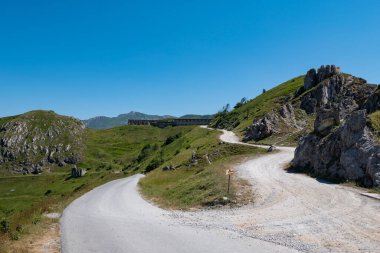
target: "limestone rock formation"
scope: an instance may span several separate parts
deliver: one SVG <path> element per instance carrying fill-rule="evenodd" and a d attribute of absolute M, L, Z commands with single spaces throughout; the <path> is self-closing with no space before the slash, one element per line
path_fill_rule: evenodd
<path fill-rule="evenodd" d="M 320 136 L 316 133 L 312 133 L 302 138 L 296 150 L 294 159 L 292 165 L 296 168 L 301 168 L 309 171 L 312 175 L 326 178 L 334 180 L 357 180 L 367 187 L 380 185 L 380 145 L 376 142 L 372 132 L 366 124 L 367 120 L 365 110 L 358 110 L 351 114 L 342 125 L 325 136 Z M 316 124 L 317 128 L 320 125 Z"/>
<path fill-rule="evenodd" d="M 84 145 L 83 141 L 84 127 L 80 121 L 69 117 L 60 116 L 50 111 L 33 111 L 28 113 L 15 117 L 0 126 L 0 163 L 4 167 L 13 172 L 28 173 L 39 173 L 54 164 L 61 166 L 68 164 L 74 164 L 80 161 L 83 157 Z"/>
<path fill-rule="evenodd" d="M 340 68 L 335 66 L 336 65 L 328 65 L 324 66 L 322 65 L 317 71 L 314 69 L 310 69 L 305 76 L 304 87 L 305 90 L 308 90 L 315 86 L 324 80 L 338 74 L 341 74 Z"/>
<path fill-rule="evenodd" d="M 244 140 L 245 141 L 254 140 L 256 141 L 261 140 L 275 133 L 279 132 L 281 127 L 285 125 L 290 127 L 297 128 L 298 126 L 295 116 L 294 107 L 290 104 L 285 104 L 278 110 L 267 113 L 264 117 L 260 118 L 254 120 L 253 124 L 247 128 L 246 134 Z"/>
<path fill-rule="evenodd" d="M 340 181 L 347 180 L 355 180 L 368 187 L 380 185 L 380 146 L 373 130 L 368 125 L 367 113 L 372 113 L 379 109 L 379 94 L 376 85 L 370 85 L 363 79 L 348 75 L 341 74 L 339 69 L 332 65 L 319 69 L 318 72 L 310 70 L 305 79 L 304 89 L 308 89 L 301 99 L 300 107 L 307 113 L 316 113 L 316 118 L 314 124 L 314 131 L 301 139 L 295 153 L 292 165 L 296 170 L 307 171 L 316 176 Z"/>
<path fill-rule="evenodd" d="M 364 105 L 367 99 L 375 90 L 375 86 L 366 84 L 366 80 L 350 76 L 345 77 L 343 74 L 338 74 L 324 80 L 307 93 L 301 100 L 300 108 L 304 110 L 308 113 L 315 113 L 319 108 L 328 107 L 334 107 L 338 109 L 340 114 L 340 117 L 343 118 L 351 112 L 358 109 L 363 108 Z"/>
<path fill-rule="evenodd" d="M 250 127 L 248 127 L 246 135 L 244 141 L 248 141 L 252 139 L 257 141 L 265 138 L 271 135 L 275 130 L 275 124 L 278 120 L 278 119 L 277 115 L 273 112 L 269 113 L 262 118 L 256 119 Z"/>

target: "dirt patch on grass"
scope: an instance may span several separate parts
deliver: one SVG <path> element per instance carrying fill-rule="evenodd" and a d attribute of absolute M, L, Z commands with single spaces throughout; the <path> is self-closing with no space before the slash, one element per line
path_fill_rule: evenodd
<path fill-rule="evenodd" d="M 21 239 L 17 241 L 8 241 L 8 247 L 4 249 L 6 253 L 61 253 L 60 236 L 60 226 L 58 222 L 54 221 L 48 221 L 42 225 L 37 231 L 32 231 Z"/>

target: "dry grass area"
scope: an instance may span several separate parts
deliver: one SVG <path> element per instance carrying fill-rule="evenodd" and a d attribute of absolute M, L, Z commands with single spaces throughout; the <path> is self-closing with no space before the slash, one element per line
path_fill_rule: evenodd
<path fill-rule="evenodd" d="M 5 238 L 0 239 L 0 243 L 3 244 L 1 249 L 3 253 L 60 253 L 60 228 L 58 219 L 54 219 L 44 218 L 39 225 L 29 231 L 19 240 L 14 240 L 10 241 Z"/>

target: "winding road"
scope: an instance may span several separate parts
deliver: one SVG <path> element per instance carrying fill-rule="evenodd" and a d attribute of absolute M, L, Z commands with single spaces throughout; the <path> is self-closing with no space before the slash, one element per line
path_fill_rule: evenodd
<path fill-rule="evenodd" d="M 255 194 L 255 203 L 241 208 L 227 208 L 189 212 L 163 210 L 145 201 L 139 194 L 137 184 L 142 175 L 138 175 L 110 182 L 97 188 L 77 199 L 65 210 L 61 219 L 61 241 L 63 253 L 108 252 L 148 253 L 157 252 L 173 253 L 186 252 L 298 252 L 380 252 L 380 201 L 363 196 L 355 189 L 319 181 L 301 174 L 288 173 L 283 169 L 293 158 L 294 148 L 280 147 L 279 151 L 244 161 L 236 166 L 239 175 L 252 183 Z M 224 131 L 220 139 L 226 142 L 242 144 L 232 132 Z"/>

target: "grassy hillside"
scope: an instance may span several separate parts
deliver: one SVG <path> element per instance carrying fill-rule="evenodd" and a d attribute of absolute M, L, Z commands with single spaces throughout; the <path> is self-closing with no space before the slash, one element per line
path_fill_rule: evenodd
<path fill-rule="evenodd" d="M 118 171 L 130 171 L 130 169 L 137 171 L 143 171 L 150 157 L 160 152 L 161 147 L 168 138 L 172 136 L 181 135 L 185 134 L 193 129 L 193 127 L 170 127 L 162 129 L 150 126 L 123 126 L 110 129 L 100 130 L 95 130 L 87 129 L 86 134 L 86 150 L 84 162 L 80 164 L 80 166 L 98 171 L 104 169 Z M 142 151 L 147 154 L 142 154 L 139 161 L 136 161 Z M 145 152 L 143 150 L 145 146 Z"/>
<path fill-rule="evenodd" d="M 242 134 L 245 128 L 249 126 L 255 118 L 263 117 L 267 113 L 278 108 L 285 103 L 287 98 L 291 95 L 299 88 L 303 86 L 304 76 L 299 76 L 299 77 L 292 79 L 273 88 L 260 95 L 244 104 L 238 108 L 233 110 L 230 112 L 222 112 L 217 114 L 211 124 L 212 127 L 225 128 L 225 129 L 234 130 L 239 133 Z"/>
<path fill-rule="evenodd" d="M 195 128 L 190 132 L 168 145 L 164 150 L 169 154 L 168 158 L 162 166 L 150 173 L 140 181 L 141 192 L 149 199 L 163 207 L 184 209 L 208 205 L 212 205 L 223 202 L 223 197 L 226 197 L 233 202 L 237 200 L 237 188 L 235 183 L 230 193 L 226 194 L 227 186 L 227 178 L 225 175 L 225 170 L 231 168 L 234 162 L 239 159 L 265 152 L 264 150 L 250 147 L 223 143 L 220 144 L 218 138 L 221 132 L 206 130 L 208 129 Z M 190 159 L 194 151 L 197 158 L 197 164 L 192 164 Z M 171 165 L 176 169 L 168 171 L 163 171 L 161 167 Z M 211 163 L 210 165 L 205 157 L 206 153 Z M 181 150 L 185 145 L 185 149 Z"/>

